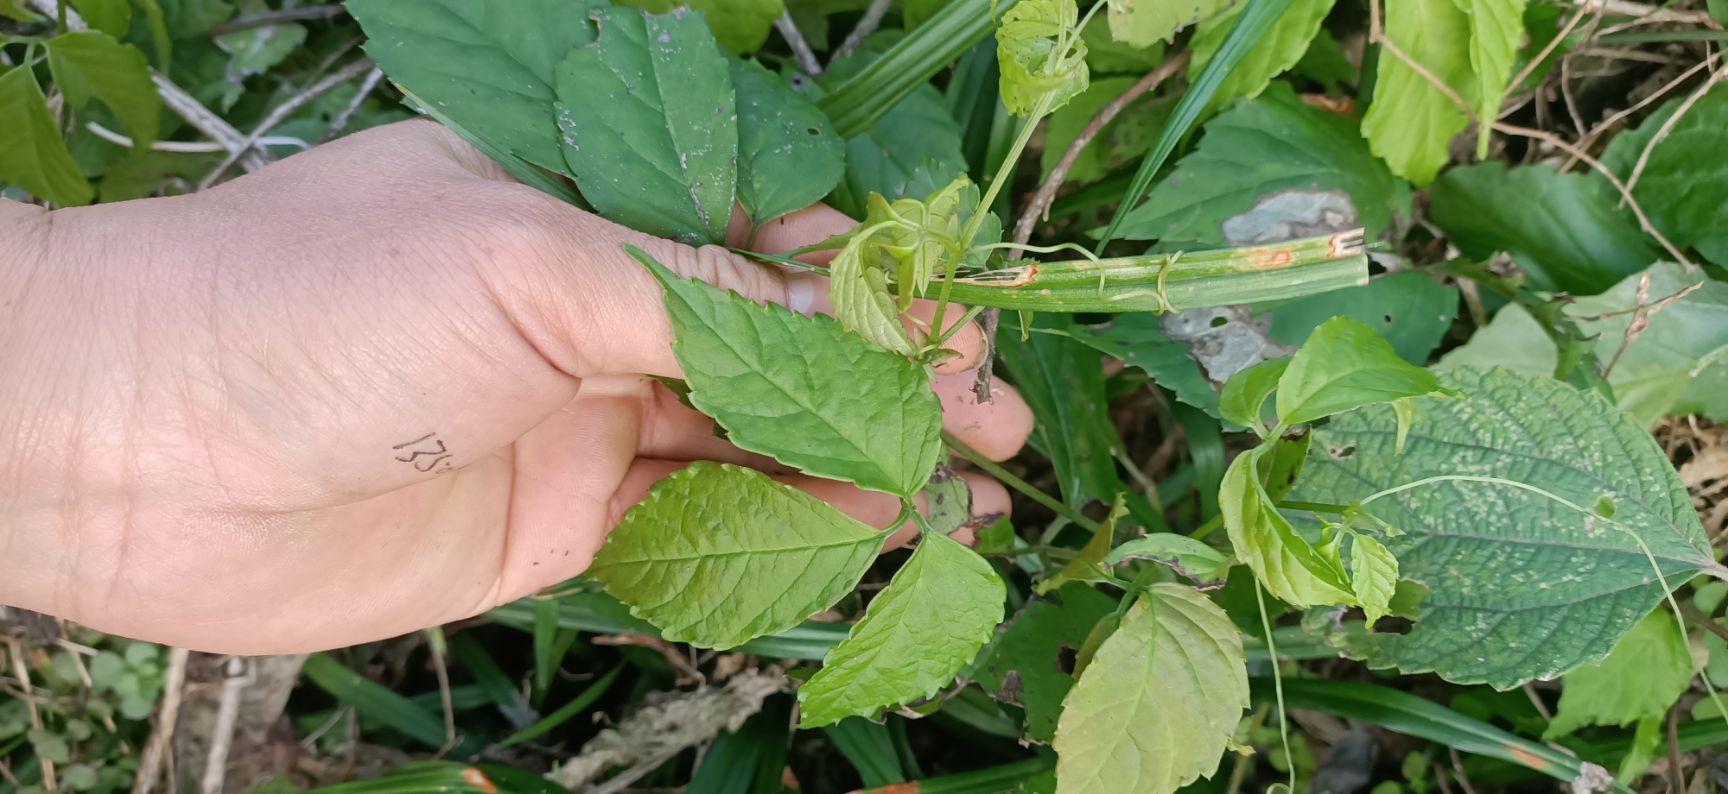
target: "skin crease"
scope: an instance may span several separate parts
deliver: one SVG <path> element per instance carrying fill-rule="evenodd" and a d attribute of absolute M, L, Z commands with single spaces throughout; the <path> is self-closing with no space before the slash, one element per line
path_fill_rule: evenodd
<path fill-rule="evenodd" d="M 897 515 L 894 498 L 798 475 L 714 437 L 711 424 L 642 375 L 679 376 L 658 285 L 618 247 L 637 244 L 675 271 L 804 312 L 826 308 L 824 280 L 743 261 L 714 246 L 698 250 L 631 232 L 512 181 L 484 157 L 435 123 L 411 121 L 358 133 L 200 194 L 53 211 L 0 201 L 0 602 L 60 616 L 112 633 L 214 652 L 252 654 L 309 651 L 380 639 L 477 613 L 581 573 L 617 520 L 656 480 L 696 458 L 761 467 L 879 528 Z M 968 327 L 949 343 L 961 354 L 937 369 L 947 429 L 997 460 L 1018 452 L 1032 425 L 1025 402 L 1004 386 L 983 406 L 965 388 L 982 353 L 981 335 Z M 756 241 L 760 250 L 783 251 L 851 228 L 851 221 L 820 205 L 764 226 Z M 976 515 L 1007 512 L 1009 498 L 996 482 L 970 474 Z"/>

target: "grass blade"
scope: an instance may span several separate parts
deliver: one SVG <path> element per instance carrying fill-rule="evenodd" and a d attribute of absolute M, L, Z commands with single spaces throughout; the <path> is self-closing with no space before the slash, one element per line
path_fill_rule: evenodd
<path fill-rule="evenodd" d="M 355 708 L 361 715 L 387 726 L 428 747 L 439 748 L 445 744 L 445 731 L 441 717 L 416 706 L 407 698 L 363 676 L 327 654 L 315 654 L 307 658 L 302 673 L 315 685 L 324 690 L 339 701 Z"/>
<path fill-rule="evenodd" d="M 1226 77 L 1292 4 L 1294 0 L 1249 0 L 1217 52 L 1180 98 L 1166 121 L 1152 150 L 1141 163 L 1095 250 L 1101 252 L 1114 237 L 1127 213 L 1142 199 L 1165 162 L 1210 103 L 1214 95 Z"/>
<path fill-rule="evenodd" d="M 586 688 L 574 698 L 547 716 L 498 743 L 497 747 L 501 748 L 528 741 L 543 735 L 579 714 L 590 706 L 609 690 L 623 668 L 621 664 Z"/>
<path fill-rule="evenodd" d="M 630 615 L 627 607 L 603 592 L 581 592 L 557 599 L 556 623 L 560 628 L 604 634 L 636 633 L 659 636 L 659 632 L 651 625 Z M 735 651 L 771 657 L 813 661 L 823 659 L 827 650 L 846 637 L 849 626 L 842 624 L 807 622 L 779 634 L 757 638 L 738 647 Z M 498 607 L 486 614 L 500 624 L 531 632 L 535 622 L 535 606 L 532 600 L 521 600 Z"/>
<path fill-rule="evenodd" d="M 905 782 L 907 778 L 896 751 L 893 739 L 886 725 L 858 718 L 849 718 L 822 729 L 830 740 L 855 768 L 866 787 L 880 787 Z"/>

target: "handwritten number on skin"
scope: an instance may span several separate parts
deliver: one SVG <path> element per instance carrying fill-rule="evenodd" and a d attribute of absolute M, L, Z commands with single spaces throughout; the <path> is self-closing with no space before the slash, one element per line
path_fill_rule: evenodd
<path fill-rule="evenodd" d="M 435 470 L 439 473 L 449 472 L 453 466 L 448 462 L 452 456 L 445 444 L 435 433 L 429 433 L 421 437 L 392 447 L 396 451 L 395 460 L 412 465 L 418 472 L 429 473 Z"/>

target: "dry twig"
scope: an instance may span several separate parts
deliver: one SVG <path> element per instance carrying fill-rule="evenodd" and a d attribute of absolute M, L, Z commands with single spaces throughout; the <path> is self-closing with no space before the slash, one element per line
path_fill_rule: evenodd
<path fill-rule="evenodd" d="M 830 64 L 850 54 L 872 33 L 876 30 L 892 4 L 892 0 L 871 0 L 863 16 L 830 59 Z"/>
<path fill-rule="evenodd" d="M 257 28 L 283 24 L 297 21 L 331 19 L 346 13 L 345 7 L 340 4 L 328 4 L 269 11 L 235 18 L 211 28 L 210 35 L 215 36 Z"/>
<path fill-rule="evenodd" d="M 320 142 L 332 139 L 350 123 L 368 96 L 374 91 L 384 78 L 384 74 L 380 68 L 374 67 L 362 81 L 350 103 L 335 117 L 320 138 Z"/>
<path fill-rule="evenodd" d="M 314 82 L 273 109 L 244 139 L 239 150 L 231 150 L 229 156 L 200 181 L 198 189 L 203 190 L 214 184 L 237 160 L 242 152 L 252 152 L 267 131 L 279 124 L 303 106 L 340 85 L 365 73 L 374 67 L 368 58 L 360 57 L 320 80 Z"/>
<path fill-rule="evenodd" d="M 149 794 L 160 774 L 165 755 L 171 746 L 185 683 L 186 672 L 190 651 L 182 648 L 171 648 L 161 704 L 158 711 L 157 720 L 143 753 L 135 779 L 132 794 Z"/>
<path fill-rule="evenodd" d="M 1700 72 L 1711 67 L 1721 56 L 1721 52 L 1716 52 L 1680 74 L 1647 96 L 1627 108 L 1611 115 L 1593 127 L 1580 141 L 1578 145 L 1580 149 L 1588 150 L 1599 137 L 1618 123 L 1658 100 Z M 1569 158 L 1558 170 L 1563 172 L 1568 170 L 1577 162 L 1577 158 Z"/>
<path fill-rule="evenodd" d="M 31 690 L 31 685 L 28 667 L 25 660 L 23 643 L 15 638 L 7 638 L 8 652 L 13 669 L 23 693 L 22 699 L 25 704 L 31 730 L 41 731 L 44 727 L 35 697 Z M 54 764 L 46 758 L 38 754 L 38 759 L 42 774 L 42 787 L 49 791 L 54 791 L 57 787 Z"/>
<path fill-rule="evenodd" d="M 801 70 L 813 77 L 823 74 L 823 67 L 788 11 L 783 11 L 773 24 L 792 51 L 795 60 Z"/>
<path fill-rule="evenodd" d="M 1686 98 L 1678 108 L 1669 117 L 1646 144 L 1626 181 L 1626 200 L 1631 201 L 1630 194 L 1646 167 L 1654 148 L 1669 135 L 1680 119 L 1686 115 L 1699 100 L 1728 75 L 1728 68 L 1715 70 L 1707 81 Z"/>

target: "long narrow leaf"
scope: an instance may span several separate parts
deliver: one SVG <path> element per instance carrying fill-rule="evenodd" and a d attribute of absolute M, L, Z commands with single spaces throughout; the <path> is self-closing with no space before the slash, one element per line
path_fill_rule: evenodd
<path fill-rule="evenodd" d="M 864 789 L 858 794 L 893 794 L 897 792 L 915 791 L 919 794 L 995 794 L 1003 791 L 1018 790 L 1016 786 L 1053 769 L 1055 765 L 1055 756 L 1049 752 L 1036 757 L 979 770 L 918 780 L 911 784 L 914 788 L 895 786 L 877 789 Z"/>
<path fill-rule="evenodd" d="M 894 747 L 894 742 L 886 725 L 857 718 L 850 718 L 823 728 L 827 736 L 858 772 L 866 787 L 879 787 L 904 782 L 907 778 Z"/>
<path fill-rule="evenodd" d="M 1167 159 L 1210 103 L 1214 95 L 1229 73 L 1259 42 L 1264 35 L 1292 4 L 1294 0 L 1249 0 L 1216 54 L 1207 64 L 1178 101 L 1164 125 L 1153 149 L 1141 163 L 1128 190 L 1123 196 L 1096 248 L 1100 252 L 1112 240 L 1125 216 L 1144 196 Z"/>
<path fill-rule="evenodd" d="M 884 55 L 818 101 L 818 105 L 829 117 L 838 136 L 849 138 L 865 131 L 885 112 L 994 31 L 995 21 L 992 17 L 992 0 L 952 0 L 928 20 L 891 47 Z M 1005 12 L 1016 0 L 998 0 L 993 4 L 997 14 Z"/>
<path fill-rule="evenodd" d="M 443 747 L 446 737 L 442 721 L 437 715 L 417 707 L 407 698 L 361 675 L 329 655 L 315 654 L 307 658 L 302 671 L 311 682 L 340 701 L 355 708 L 361 715 L 394 729 L 424 745 L 435 748 Z"/>
<path fill-rule="evenodd" d="M 609 672 L 551 714 L 503 740 L 496 746 L 506 747 L 533 739 L 543 735 L 581 713 L 607 692 L 623 668 L 619 666 Z"/>

